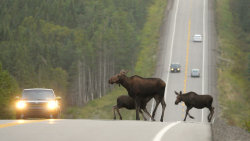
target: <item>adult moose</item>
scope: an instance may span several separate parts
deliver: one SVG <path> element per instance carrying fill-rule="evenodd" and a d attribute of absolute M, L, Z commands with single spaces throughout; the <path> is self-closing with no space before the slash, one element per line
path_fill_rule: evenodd
<path fill-rule="evenodd" d="M 164 112 L 166 105 L 164 99 L 165 86 L 165 82 L 162 80 L 158 78 L 143 78 L 139 76 L 135 75 L 130 77 L 127 77 L 126 75 L 128 71 L 121 70 L 120 73 L 115 75 L 109 79 L 109 83 L 112 84 L 116 83 L 117 84 L 122 85 L 128 91 L 128 95 L 134 99 L 135 100 L 136 114 L 136 120 L 140 120 L 139 116 L 139 112 L 142 104 L 146 104 L 150 99 L 154 98 L 156 102 L 156 105 L 153 112 L 152 116 L 154 119 L 155 113 L 159 104 L 160 102 L 162 106 L 162 113 L 160 121 L 163 121 L 164 113 Z M 146 105 L 143 110 L 145 113 L 146 111 Z"/>
<path fill-rule="evenodd" d="M 193 107 L 199 109 L 205 108 L 205 107 L 209 109 L 210 111 L 209 115 L 208 116 L 208 121 L 211 122 L 212 117 L 214 113 L 214 107 L 212 107 L 213 97 L 209 95 L 199 95 L 194 92 L 189 92 L 184 94 L 183 95 L 181 90 L 180 93 L 177 93 L 175 90 L 175 94 L 177 95 L 175 103 L 176 105 L 182 101 L 184 102 L 187 108 L 186 110 L 186 114 L 184 120 L 185 122 L 186 120 L 186 118 L 188 114 L 190 118 L 194 119 L 194 117 L 189 114 L 189 110 L 193 108 Z"/>

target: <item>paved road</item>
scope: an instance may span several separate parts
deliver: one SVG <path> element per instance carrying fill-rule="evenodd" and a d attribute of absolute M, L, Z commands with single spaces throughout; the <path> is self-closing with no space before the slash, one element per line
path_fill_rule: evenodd
<path fill-rule="evenodd" d="M 178 91 L 186 92 L 193 91 L 202 94 L 208 94 L 213 95 L 214 89 L 212 88 L 215 75 L 215 62 L 213 59 L 214 53 L 215 37 L 213 37 L 214 33 L 210 32 L 214 30 L 213 19 L 210 14 L 213 9 L 209 8 L 211 4 L 209 0 L 175 0 L 167 18 L 166 24 L 167 26 L 163 31 L 160 46 L 161 46 L 161 50 L 159 54 L 161 56 L 158 64 L 156 76 L 161 78 L 166 82 L 167 86 L 165 93 L 165 100 L 167 104 L 164 121 L 171 122 L 180 121 L 184 119 L 186 107 L 183 103 L 178 105 L 178 106 L 174 104 L 176 97 L 174 91 Z M 203 140 L 211 140 L 212 137 L 211 132 L 211 126 L 207 121 L 207 117 L 210 111 L 206 109 L 200 110 L 192 108 L 189 113 L 196 118 L 194 120 L 187 117 L 187 121 L 195 123 L 191 124 L 195 127 L 200 124 L 204 126 L 199 126 L 200 132 L 206 131 Z M 188 136 L 180 136 L 179 139 L 192 140 L 197 140 L 197 136 L 193 127 L 187 132 Z M 175 62 L 180 63 L 182 67 L 180 73 L 170 73 L 169 66 Z M 200 69 L 201 74 L 201 78 L 191 78 L 191 69 L 196 68 Z M 195 34 L 199 34 L 203 35 L 203 43 L 192 42 L 192 36 Z M 187 124 L 182 122 L 178 127 L 172 127 L 181 130 L 184 128 L 188 128 Z M 156 117 L 158 121 L 161 114 L 161 106 L 159 106 Z M 172 129 L 165 133 L 168 135 Z M 205 136 L 209 136 L 209 138 L 205 138 Z M 152 105 L 156 104 L 152 102 Z M 152 111 L 152 106 L 151 107 L 151 113 Z M 208 130 L 203 130 L 205 128 Z"/>
<path fill-rule="evenodd" d="M 187 118 L 187 122 L 183 122 L 185 106 L 180 103 L 178 106 L 174 105 L 175 97 L 174 91 L 185 91 L 183 92 L 194 91 L 203 94 L 209 92 L 209 84 L 211 75 L 213 75 L 210 65 L 209 57 L 212 53 L 210 47 L 213 41 L 210 37 L 209 30 L 210 26 L 207 17 L 209 17 L 209 9 L 208 8 L 209 0 L 169 0 L 169 4 L 167 10 L 161 37 L 160 46 L 159 61 L 157 69 L 157 76 L 162 78 L 167 83 L 167 87 L 165 95 L 167 106 L 165 113 L 164 122 L 126 121 L 87 120 L 0 120 L 0 140 L 3 141 L 41 141 L 54 140 L 67 141 L 72 140 L 76 141 L 80 140 L 97 141 L 103 140 L 105 141 L 122 140 L 153 141 L 167 140 L 174 141 L 180 140 L 191 141 L 209 141 L 212 139 L 211 134 L 211 128 L 206 119 L 208 112 L 207 110 L 200 110 L 192 109 L 189 113 L 195 117 L 194 120 Z M 169 73 L 169 66 L 171 62 L 178 62 L 182 65 L 181 73 Z M 194 33 L 202 34 L 205 40 L 203 43 L 193 43 L 191 40 Z M 190 78 L 190 72 L 192 68 L 199 68 L 201 71 L 201 78 Z M 156 117 L 159 121 L 161 107 L 160 105 Z"/>
<path fill-rule="evenodd" d="M 178 91 L 187 92 L 192 91 L 196 92 L 200 94 L 208 94 L 208 59 L 207 28 L 206 24 L 207 20 L 207 0 L 175 0 L 173 8 L 171 12 L 174 12 L 167 18 L 171 20 L 166 35 L 166 37 L 162 44 L 163 46 L 162 50 L 163 54 L 160 62 L 161 70 L 159 70 L 157 75 L 162 78 L 166 82 L 167 86 L 165 93 L 165 100 L 167 104 L 165 121 L 172 121 L 183 120 L 185 112 L 185 106 L 183 103 L 178 105 L 179 106 L 174 105 L 176 98 L 174 91 L 180 92 Z M 195 117 L 195 120 L 193 120 L 188 118 L 188 121 L 205 122 L 208 111 L 207 109 L 202 110 L 192 109 L 189 113 Z M 180 73 L 170 73 L 169 67 L 171 63 L 175 62 L 180 63 L 182 68 Z M 191 78 L 191 69 L 196 68 L 200 69 L 201 74 L 201 78 Z M 199 34 L 203 35 L 203 43 L 192 42 L 192 36 L 195 34 Z M 161 109 L 160 107 L 158 111 L 158 116 L 159 116 Z"/>
<path fill-rule="evenodd" d="M 181 122 L 167 123 L 168 122 L 160 123 L 162 122 L 128 121 L 121 121 L 81 120 L 55 120 L 52 119 L 48 120 L 34 120 L 0 121 L 0 140 L 3 141 L 51 141 L 49 140 L 58 141 L 84 141 L 82 140 L 91 141 L 117 141 L 115 140 L 124 141 L 132 140 L 141 141 L 151 141 L 168 140 L 175 141 L 179 140 L 179 136 L 185 136 L 188 140 L 189 136 L 187 134 L 191 127 L 195 133 L 197 140 L 202 140 L 205 138 L 209 139 L 210 137 L 203 133 L 207 132 L 208 128 L 202 124 L 198 123 L 189 123 L 181 124 Z M 175 126 L 166 134 L 161 134 L 163 130 L 168 130 L 165 128 L 175 124 Z M 5 125 L 5 127 L 2 126 Z"/>

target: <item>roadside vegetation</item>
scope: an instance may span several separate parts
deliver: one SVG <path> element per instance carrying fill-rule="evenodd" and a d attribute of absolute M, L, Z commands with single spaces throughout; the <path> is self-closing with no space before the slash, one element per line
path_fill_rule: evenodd
<path fill-rule="evenodd" d="M 136 63 L 134 68 L 129 75 L 133 75 L 136 74 L 144 77 L 148 77 L 152 76 L 155 70 L 156 59 L 156 55 L 158 44 L 159 38 L 160 28 L 164 14 L 165 8 L 167 4 L 166 0 L 153 0 L 151 5 L 147 9 L 147 13 L 146 20 L 144 26 L 140 35 L 138 35 L 139 40 L 140 44 L 138 46 L 138 54 Z M 116 103 L 116 98 L 123 94 L 127 95 L 127 91 L 122 87 L 115 86 L 115 88 L 111 92 L 99 99 L 94 100 L 89 102 L 83 107 L 76 107 L 68 108 L 64 113 L 64 118 L 78 118 L 99 119 L 113 119 L 113 115 L 112 108 Z M 121 114 L 125 120 L 135 119 L 135 111 L 131 110 L 121 109 Z"/>
<path fill-rule="evenodd" d="M 235 125 L 245 129 L 250 132 L 250 71 L 250 8 L 249 10 L 250 0 L 216 0 L 217 29 L 218 35 L 219 54 L 218 75 L 218 80 L 219 102 L 221 106 L 222 112 L 222 116 L 227 120 L 230 125 Z"/>
<path fill-rule="evenodd" d="M 15 112 L 13 108 L 14 107 L 10 105 L 13 104 L 13 100 L 16 93 L 18 89 L 18 87 L 17 83 L 13 77 L 5 70 L 4 71 L 0 62 L 0 112 L 0 118 L 11 118 L 15 117 L 13 116 Z"/>

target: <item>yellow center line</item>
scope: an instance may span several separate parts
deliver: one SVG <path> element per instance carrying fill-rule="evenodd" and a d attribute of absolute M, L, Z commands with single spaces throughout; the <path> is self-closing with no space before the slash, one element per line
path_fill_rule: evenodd
<path fill-rule="evenodd" d="M 186 93 L 186 87 L 187 81 L 188 67 L 188 62 L 189 52 L 189 48 L 190 44 L 189 46 L 190 40 L 190 33 L 191 21 L 189 18 L 188 27 L 188 37 L 187 41 L 186 56 L 185 71 L 184 80 L 184 84 L 183 93 Z M 184 109 L 185 105 L 183 101 L 182 103 L 183 109 L 182 108 L 183 113 L 182 116 L 184 117 L 185 110 Z"/>
<path fill-rule="evenodd" d="M 0 123 L 0 128 L 3 128 L 13 126 L 25 124 L 31 123 L 35 123 L 45 121 L 47 120 L 17 120 L 17 121 L 9 123 L 1 124 Z"/>
<path fill-rule="evenodd" d="M 190 33 L 191 21 L 189 18 L 188 27 L 188 37 L 187 41 L 186 56 L 186 60 L 185 69 L 184 84 L 183 93 L 186 93 L 186 88 L 187 80 L 188 66 L 189 52 L 189 48 L 190 44 L 189 46 L 190 40 Z"/>
<path fill-rule="evenodd" d="M 190 15 L 188 23 L 188 37 L 187 41 L 186 56 L 185 71 L 184 80 L 184 84 L 183 93 L 186 93 L 187 82 L 188 66 L 189 53 L 190 39 L 190 33 L 191 25 L 191 21 L 190 19 L 191 15 Z M 182 104 L 182 108 L 183 113 L 182 115 L 184 119 L 185 111 L 185 105 L 183 101 Z M 192 15 L 192 0 L 190 0 L 189 5 L 190 3 L 190 12 Z"/>

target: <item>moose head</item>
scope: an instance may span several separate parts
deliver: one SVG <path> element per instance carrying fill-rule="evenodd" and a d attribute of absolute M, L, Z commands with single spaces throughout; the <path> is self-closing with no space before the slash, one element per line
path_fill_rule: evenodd
<path fill-rule="evenodd" d="M 179 93 L 175 91 L 176 96 L 177 95 L 175 103 L 176 105 L 182 101 L 182 91 L 179 92 L 181 93 Z"/>
<path fill-rule="evenodd" d="M 119 84 L 119 87 L 121 82 L 124 78 L 125 78 L 127 73 L 128 73 L 128 71 L 122 70 L 121 69 L 120 73 L 117 74 L 111 77 L 108 82 L 110 83 L 108 84 L 115 84 L 113 83 Z"/>

